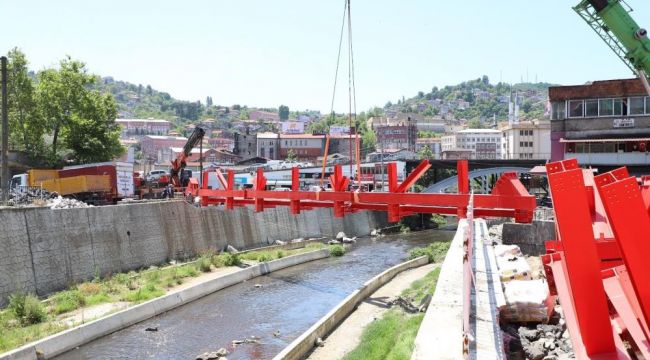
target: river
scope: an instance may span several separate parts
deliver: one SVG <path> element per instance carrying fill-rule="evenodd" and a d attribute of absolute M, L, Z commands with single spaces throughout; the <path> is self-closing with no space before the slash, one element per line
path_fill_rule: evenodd
<path fill-rule="evenodd" d="M 431 230 L 404 234 L 387 235 L 378 239 L 362 238 L 342 257 L 318 260 L 282 270 L 235 285 L 202 298 L 191 303 L 114 333 L 58 356 L 56 360 L 110 359 L 195 359 L 197 355 L 224 347 L 232 353 L 226 357 L 230 360 L 253 359 L 270 359 L 306 330 L 355 289 L 374 276 L 406 259 L 410 248 L 425 245 L 433 241 L 451 240 L 455 232 L 448 230 Z M 242 344 L 233 348 L 232 341 L 253 337 L 259 337 L 258 343 Z M 158 328 L 156 332 L 144 331 L 148 328 Z"/>

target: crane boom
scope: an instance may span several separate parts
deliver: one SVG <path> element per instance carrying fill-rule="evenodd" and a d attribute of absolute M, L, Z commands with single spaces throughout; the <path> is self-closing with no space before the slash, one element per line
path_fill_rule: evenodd
<path fill-rule="evenodd" d="M 183 151 L 172 162 L 172 166 L 170 172 L 172 183 L 174 187 L 182 187 L 185 185 L 179 176 L 186 165 L 186 160 L 191 154 L 192 149 L 200 142 L 201 142 L 205 134 L 205 130 L 202 128 L 197 126 L 191 134 L 183 148 Z"/>
<path fill-rule="evenodd" d="M 650 94 L 650 86 L 646 77 L 650 72 L 650 40 L 647 35 L 647 31 L 639 26 L 630 14 L 631 8 L 623 6 L 624 2 L 620 0 L 582 0 L 574 9 L 614 52 L 642 81 L 648 93 Z"/>

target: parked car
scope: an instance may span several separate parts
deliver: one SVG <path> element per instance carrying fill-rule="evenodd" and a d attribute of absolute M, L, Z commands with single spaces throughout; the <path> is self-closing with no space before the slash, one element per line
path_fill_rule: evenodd
<path fill-rule="evenodd" d="M 147 174 L 146 179 L 147 182 L 155 182 L 159 180 L 161 176 L 165 175 L 168 172 L 164 170 L 152 170 Z"/>

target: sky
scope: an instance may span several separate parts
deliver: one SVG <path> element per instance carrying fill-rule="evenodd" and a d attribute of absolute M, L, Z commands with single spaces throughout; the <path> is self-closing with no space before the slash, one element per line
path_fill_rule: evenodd
<path fill-rule="evenodd" d="M 3 28 L 0 34 L 0 53 L 16 47 L 24 51 L 33 70 L 55 66 L 66 54 L 84 62 L 92 73 L 138 84 L 150 85 L 179 99 L 205 102 L 206 96 L 211 96 L 215 104 L 275 107 L 285 103 L 292 110 L 315 110 L 330 112 L 344 0 L 173 0 L 121 0 L 99 1 L 77 0 L 1 0 L 0 5 Z M 487 74 L 492 82 L 541 81 L 560 84 L 580 84 L 594 80 L 632 77 L 632 73 L 572 9 L 579 0 L 500 0 L 496 1 L 474 0 L 352 0 L 352 26 L 357 112 L 361 111 L 438 87 L 455 84 Z M 344 43 L 335 102 L 335 111 L 348 112 L 348 61 Z M 632 16 L 642 26 L 650 26 L 650 0 L 626 0 L 634 9 Z"/>

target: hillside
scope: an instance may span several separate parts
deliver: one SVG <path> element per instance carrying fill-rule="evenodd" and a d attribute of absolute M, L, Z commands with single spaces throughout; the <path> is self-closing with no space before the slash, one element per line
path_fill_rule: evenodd
<path fill-rule="evenodd" d="M 511 85 L 503 83 L 491 84 L 487 75 L 477 79 L 463 82 L 457 85 L 450 85 L 442 88 L 434 87 L 428 92 L 421 91 L 415 96 L 411 98 L 398 100 L 397 104 L 387 103 L 383 108 L 388 114 L 400 112 L 414 113 L 426 116 L 434 116 L 438 115 L 451 119 L 463 121 L 484 122 L 491 122 L 494 117 L 499 121 L 507 119 L 508 113 L 508 104 L 512 93 L 517 95 L 520 108 L 520 116 L 521 120 L 534 119 L 540 119 L 545 117 L 545 108 L 548 97 L 548 87 L 554 85 L 547 83 L 522 83 Z"/>

